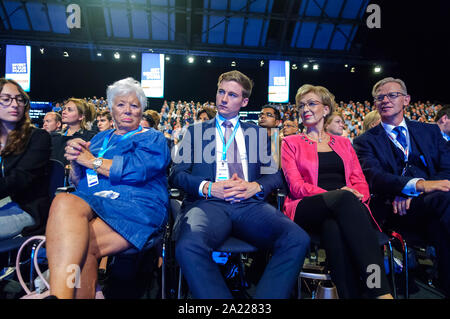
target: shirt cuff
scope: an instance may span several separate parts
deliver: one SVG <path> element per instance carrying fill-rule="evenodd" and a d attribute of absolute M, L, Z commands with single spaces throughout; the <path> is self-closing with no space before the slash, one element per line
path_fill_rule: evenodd
<path fill-rule="evenodd" d="M 203 189 L 204 185 L 209 181 L 202 181 L 200 184 L 198 192 L 200 197 L 205 197 L 205 195 L 203 193 Z"/>
<path fill-rule="evenodd" d="M 402 191 L 402 193 L 410 197 L 416 197 L 420 195 L 421 193 L 422 192 L 417 192 L 416 187 L 416 183 L 420 180 L 425 180 L 422 178 L 414 178 L 408 181 L 408 182 L 405 186 Z"/>

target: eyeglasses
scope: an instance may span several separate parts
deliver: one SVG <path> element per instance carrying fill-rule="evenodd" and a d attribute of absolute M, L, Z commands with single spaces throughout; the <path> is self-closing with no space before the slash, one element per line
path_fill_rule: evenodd
<path fill-rule="evenodd" d="M 271 113 L 267 112 L 267 113 L 262 112 L 257 116 L 260 117 L 265 116 L 271 118 L 275 118 L 275 115 Z"/>
<path fill-rule="evenodd" d="M 392 92 L 385 94 L 381 94 L 374 97 L 374 100 L 377 102 L 382 102 L 386 96 L 390 101 L 391 101 L 395 99 L 400 96 L 405 96 L 407 95 L 401 92 Z"/>
<path fill-rule="evenodd" d="M 313 108 L 318 105 L 322 104 L 321 102 L 317 101 L 309 101 L 306 103 L 299 103 L 298 105 L 298 109 L 300 110 L 304 108 L 306 106 L 308 106 L 308 108 Z"/>
<path fill-rule="evenodd" d="M 287 125 L 283 125 L 282 128 L 296 128 L 296 126 L 295 125 L 285 124 Z"/>
<path fill-rule="evenodd" d="M 17 105 L 20 106 L 25 106 L 28 102 L 29 101 L 22 96 L 21 95 L 14 97 L 7 95 L 3 95 L 1 96 L 0 97 L 0 103 L 1 105 L 6 107 L 11 105 L 13 100 L 16 100 Z"/>

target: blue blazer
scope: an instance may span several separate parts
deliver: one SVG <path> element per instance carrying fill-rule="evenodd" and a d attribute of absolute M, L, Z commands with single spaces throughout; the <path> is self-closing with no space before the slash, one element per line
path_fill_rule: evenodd
<path fill-rule="evenodd" d="M 412 177 L 402 176 L 396 164 L 394 152 L 392 151 L 391 142 L 382 125 L 381 124 L 371 129 L 360 136 L 354 139 L 353 144 L 372 193 L 393 196 L 400 195 L 403 188 Z M 443 138 L 437 125 L 418 122 L 405 119 L 410 136 L 416 143 L 419 154 L 423 156 L 428 175 L 428 180 L 450 179 L 450 148 Z"/>
<path fill-rule="evenodd" d="M 169 182 L 172 187 L 178 188 L 184 190 L 185 194 L 185 202 L 193 202 L 202 198 L 198 192 L 201 182 L 205 180 L 211 181 L 215 181 L 216 175 L 216 118 L 200 123 L 190 125 L 180 144 L 178 154 L 171 154 L 174 160 L 174 164 L 171 170 L 169 178 Z M 283 187 L 283 180 L 281 172 L 276 168 L 270 167 L 270 147 L 268 146 L 270 141 L 267 137 L 267 130 L 252 123 L 240 121 L 240 126 L 244 132 L 245 144 L 248 160 L 248 182 L 256 181 L 264 187 L 264 198 L 272 192 L 272 191 Z M 209 163 L 205 157 L 205 153 L 209 158 Z M 250 161 L 252 157 L 256 161 Z"/>

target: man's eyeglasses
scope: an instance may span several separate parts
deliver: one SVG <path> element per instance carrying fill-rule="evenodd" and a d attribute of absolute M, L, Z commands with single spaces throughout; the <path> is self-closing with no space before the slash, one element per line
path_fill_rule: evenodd
<path fill-rule="evenodd" d="M 286 124 L 281 127 L 283 128 L 296 128 L 296 126 L 294 125 Z"/>
<path fill-rule="evenodd" d="M 267 113 L 262 112 L 257 116 L 260 117 L 265 116 L 271 118 L 275 118 L 275 115 L 271 113 L 267 112 Z"/>
<path fill-rule="evenodd" d="M 7 95 L 3 95 L 1 96 L 0 97 L 0 104 L 3 106 L 9 106 L 11 105 L 13 100 L 16 100 L 17 105 L 21 106 L 25 106 L 28 102 L 29 101 L 22 96 L 18 96 L 14 97 Z"/>
<path fill-rule="evenodd" d="M 401 92 L 391 92 L 386 94 L 381 94 L 374 97 L 374 100 L 378 102 L 382 102 L 386 96 L 389 100 L 393 100 L 400 96 L 405 96 L 407 95 Z"/>
<path fill-rule="evenodd" d="M 308 106 L 308 108 L 313 108 L 318 105 L 323 104 L 318 101 L 309 101 L 306 103 L 299 103 L 298 105 L 298 109 L 300 110 L 304 108 L 306 106 Z"/>

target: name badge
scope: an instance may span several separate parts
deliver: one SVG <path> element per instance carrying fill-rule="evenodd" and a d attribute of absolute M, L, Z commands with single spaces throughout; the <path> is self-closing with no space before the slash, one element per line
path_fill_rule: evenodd
<path fill-rule="evenodd" d="M 87 169 L 86 171 L 88 187 L 91 187 L 99 184 L 98 176 L 96 172 L 95 171 L 91 169 Z"/>
<path fill-rule="evenodd" d="M 222 181 L 227 180 L 229 179 L 228 172 L 228 166 L 227 162 L 223 161 L 219 161 L 217 164 L 218 170 L 217 168 L 218 173 L 217 171 L 216 181 Z"/>

